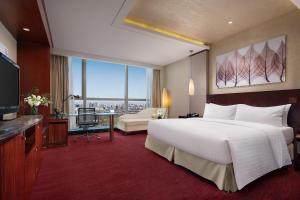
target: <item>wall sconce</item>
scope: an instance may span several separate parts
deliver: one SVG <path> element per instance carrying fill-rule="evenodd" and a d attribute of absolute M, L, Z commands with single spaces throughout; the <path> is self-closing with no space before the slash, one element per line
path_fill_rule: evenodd
<path fill-rule="evenodd" d="M 193 79 L 190 79 L 189 82 L 189 95 L 192 96 L 195 94 L 195 87 Z"/>
<path fill-rule="evenodd" d="M 194 82 L 192 78 L 192 57 L 191 57 L 193 53 L 193 50 L 190 50 L 190 75 L 189 86 L 188 91 L 189 89 L 189 95 L 192 96 L 195 94 L 195 87 Z"/>
<path fill-rule="evenodd" d="M 170 103 L 167 89 L 165 88 L 163 88 L 162 97 L 162 107 L 167 108 L 169 107 L 169 103 Z"/>

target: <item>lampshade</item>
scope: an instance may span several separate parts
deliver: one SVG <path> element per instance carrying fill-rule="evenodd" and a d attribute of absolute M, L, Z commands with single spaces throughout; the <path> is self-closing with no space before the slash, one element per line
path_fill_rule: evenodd
<path fill-rule="evenodd" d="M 166 88 L 163 88 L 162 97 L 162 107 L 167 108 L 168 108 L 169 104 L 169 100 L 168 93 Z"/>
<path fill-rule="evenodd" d="M 195 89 L 194 82 L 191 78 L 189 81 L 189 95 L 191 95 L 191 96 L 195 94 Z"/>

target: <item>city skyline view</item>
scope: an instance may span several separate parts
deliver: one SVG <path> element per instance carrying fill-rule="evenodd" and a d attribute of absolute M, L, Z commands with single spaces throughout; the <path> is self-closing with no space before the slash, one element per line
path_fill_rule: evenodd
<path fill-rule="evenodd" d="M 95 108 L 96 112 L 103 112 L 107 113 L 112 111 L 112 110 L 120 115 L 114 117 L 117 122 L 118 118 L 118 117 L 123 114 L 128 113 L 136 113 L 146 108 L 147 106 L 147 102 L 145 101 L 132 101 L 128 102 L 128 107 L 126 111 L 125 106 L 125 102 L 123 101 L 111 101 L 91 100 L 87 100 L 86 106 Z M 73 114 L 78 112 L 78 108 L 83 107 L 83 100 L 73 100 L 71 104 Z M 76 119 L 75 117 L 71 117 L 70 119 L 69 117 L 69 128 L 71 129 L 75 129 L 79 127 L 76 123 Z M 109 126 L 108 122 L 109 123 L 108 119 L 104 117 L 100 117 L 101 120 L 99 122 L 98 127 Z"/>

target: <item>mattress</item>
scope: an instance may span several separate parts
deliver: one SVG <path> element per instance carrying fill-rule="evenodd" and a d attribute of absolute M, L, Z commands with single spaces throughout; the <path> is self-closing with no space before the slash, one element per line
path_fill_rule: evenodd
<path fill-rule="evenodd" d="M 155 138 L 160 140 L 168 144 L 176 146 L 178 148 L 195 155 L 212 161 L 217 163 L 224 164 L 228 164 L 232 163 L 232 159 L 229 146 L 228 145 L 227 137 L 223 135 L 217 133 L 221 130 L 216 129 L 215 124 L 205 124 L 207 127 L 209 133 L 200 133 L 196 131 L 202 128 L 201 127 L 203 122 L 201 118 L 192 118 L 188 119 L 176 119 L 156 120 L 150 123 L 148 127 L 148 134 Z M 292 127 L 277 127 L 283 135 L 287 144 L 290 144 L 293 140 L 294 135 Z M 198 141 L 200 137 L 202 141 Z M 191 123 L 192 120 L 195 123 Z M 208 148 L 210 151 L 208 152 Z"/>
<path fill-rule="evenodd" d="M 207 179 L 215 183 L 220 190 L 235 192 L 237 188 L 236 182 L 234 176 L 233 164 L 224 165 L 200 158 L 191 154 L 184 152 L 179 149 L 175 149 L 174 147 L 164 143 L 148 135 L 145 143 L 145 147 L 158 154 L 170 161 L 174 161 L 175 164 L 182 166 Z M 293 157 L 293 143 L 290 143 L 288 146 L 291 157 Z"/>
<path fill-rule="evenodd" d="M 234 168 L 236 183 L 239 190 L 254 180 L 274 170 L 291 164 L 291 159 L 286 142 L 287 144 L 288 135 L 290 138 L 290 131 L 286 128 L 280 128 L 275 126 L 259 123 L 248 122 L 232 120 L 204 119 L 194 119 L 178 119 L 156 120 L 150 121 L 148 127 L 148 134 L 153 137 L 172 146 L 185 152 L 198 157 L 220 164 L 228 164 L 232 163 Z"/>
<path fill-rule="evenodd" d="M 280 130 L 284 136 L 285 139 L 287 144 L 291 144 L 293 142 L 294 138 L 294 133 L 293 128 L 289 127 L 280 127 Z"/>
<path fill-rule="evenodd" d="M 196 130 L 201 129 L 202 124 L 196 122 L 199 119 L 193 118 L 189 119 L 172 119 L 154 120 L 149 122 L 148 127 L 148 134 L 153 137 L 165 143 L 178 148 L 184 151 L 205 159 L 213 161 L 217 163 L 226 164 L 232 163 L 232 160 L 228 144 L 227 143 L 227 138 L 219 135 L 218 133 L 219 131 L 215 129 L 214 124 L 207 124 L 207 125 L 211 131 L 207 134 L 202 132 L 200 133 Z M 209 148 L 211 151 L 207 152 Z M 196 123 L 190 123 L 195 121 Z M 201 139 L 198 138 L 201 137 Z"/>

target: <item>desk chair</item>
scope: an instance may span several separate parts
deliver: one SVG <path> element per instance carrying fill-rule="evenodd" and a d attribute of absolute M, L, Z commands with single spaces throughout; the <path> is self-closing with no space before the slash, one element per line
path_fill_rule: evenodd
<path fill-rule="evenodd" d="M 83 129 L 86 133 L 87 140 L 89 141 L 89 135 L 93 136 L 94 134 L 98 140 L 100 138 L 97 134 L 93 133 L 91 133 L 89 134 L 88 130 L 90 127 L 94 127 L 99 123 L 98 118 L 96 115 L 95 108 L 78 108 L 78 115 L 76 119 L 77 125 L 80 127 L 78 128 L 83 128 Z"/>

